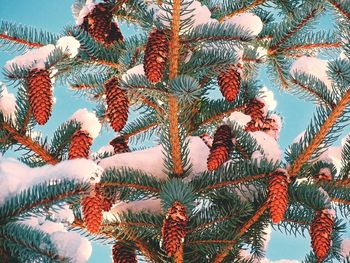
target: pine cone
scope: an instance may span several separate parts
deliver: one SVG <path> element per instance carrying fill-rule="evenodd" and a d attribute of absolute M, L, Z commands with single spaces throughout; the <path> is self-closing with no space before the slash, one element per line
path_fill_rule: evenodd
<path fill-rule="evenodd" d="M 105 3 L 101 3 L 96 5 L 94 9 L 85 17 L 82 26 L 82 28 L 90 34 L 96 41 L 108 46 L 115 41 L 123 41 L 124 39 L 119 28 L 117 23 L 113 21 L 113 15 L 111 12 L 111 6 Z"/>
<path fill-rule="evenodd" d="M 27 80 L 28 92 L 29 101 L 30 107 L 34 117 L 38 123 L 38 124 L 43 125 L 47 122 L 51 114 L 53 106 L 53 96 L 52 85 L 50 77 L 50 74 L 48 70 L 40 69 L 32 69 L 29 73 Z"/>
<path fill-rule="evenodd" d="M 277 123 L 275 119 L 271 118 L 266 118 L 263 123 L 262 127 L 262 131 L 268 134 L 277 140 L 278 140 L 279 134 L 279 128 Z"/>
<path fill-rule="evenodd" d="M 87 230 L 92 233 L 98 233 L 102 223 L 102 206 L 101 208 L 102 198 L 100 192 L 100 191 L 93 190 L 91 194 L 82 198 L 82 202 L 81 203 L 83 215 Z"/>
<path fill-rule="evenodd" d="M 117 153 L 121 153 L 130 152 L 130 150 L 128 146 L 127 141 L 124 136 L 119 136 L 117 137 L 108 143 L 114 147 L 114 153 L 119 154 Z"/>
<path fill-rule="evenodd" d="M 244 111 L 245 114 L 250 115 L 251 119 L 251 120 L 246 126 L 245 130 L 251 132 L 258 131 L 262 129 L 265 117 L 265 113 L 263 109 L 264 109 L 265 105 L 260 99 L 255 98 L 250 101 L 250 102 L 247 106 Z"/>
<path fill-rule="evenodd" d="M 106 97 L 107 109 L 107 116 L 109 120 L 110 125 L 115 132 L 119 132 L 125 125 L 128 119 L 129 101 L 126 91 L 120 88 L 119 87 L 119 78 L 110 78 L 105 84 Z"/>
<path fill-rule="evenodd" d="M 240 74 L 238 66 L 234 65 L 231 65 L 228 69 L 222 72 L 218 77 L 218 84 L 220 88 L 220 91 L 227 101 L 232 102 L 237 98 L 239 91 L 241 80 L 241 74 Z"/>
<path fill-rule="evenodd" d="M 229 154 L 233 147 L 232 138 L 233 137 L 231 131 L 230 127 L 227 125 L 221 125 L 217 130 L 214 135 L 213 144 L 210 150 L 210 153 L 207 160 L 207 164 L 208 170 L 213 170 L 217 169 L 217 168 L 228 160 Z"/>
<path fill-rule="evenodd" d="M 315 216 L 311 224 L 310 231 L 311 238 L 311 242 L 314 253 L 321 263 L 327 256 L 329 252 L 331 244 L 332 232 L 334 220 L 334 216 L 330 213 L 328 209 L 317 211 Z"/>
<path fill-rule="evenodd" d="M 92 144 L 92 139 L 89 134 L 88 132 L 81 130 L 77 130 L 72 136 L 70 146 L 69 145 L 68 159 L 74 159 L 83 158 L 87 159 L 89 155 L 89 151 Z"/>
<path fill-rule="evenodd" d="M 136 263 L 137 261 L 137 259 L 135 251 L 130 248 L 129 248 L 118 242 L 114 244 L 112 250 L 113 262 L 116 263 Z"/>
<path fill-rule="evenodd" d="M 149 81 L 153 83 L 158 83 L 162 78 L 166 67 L 166 63 L 168 58 L 169 49 L 168 38 L 166 32 L 158 29 L 153 29 L 149 35 L 148 40 L 146 46 L 144 58 L 144 68 L 145 74 Z"/>
<path fill-rule="evenodd" d="M 278 223 L 285 218 L 284 217 L 288 204 L 288 187 L 289 179 L 285 170 L 278 169 L 270 175 L 268 189 L 268 199 L 270 215 L 273 223 Z"/>
<path fill-rule="evenodd" d="M 186 230 L 188 219 L 186 211 L 186 207 L 182 204 L 180 202 L 176 201 L 168 211 L 165 218 L 162 229 L 162 237 L 163 241 L 162 243 L 162 247 L 169 256 L 173 256 L 181 247 L 183 242 L 186 235 Z"/>

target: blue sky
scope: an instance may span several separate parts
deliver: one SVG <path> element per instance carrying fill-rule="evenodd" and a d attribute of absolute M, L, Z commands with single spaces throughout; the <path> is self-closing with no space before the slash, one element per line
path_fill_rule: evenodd
<path fill-rule="evenodd" d="M 0 18 L 9 21 L 18 22 L 58 33 L 67 25 L 74 23 L 70 7 L 73 1 L 51 0 L 0 0 Z M 313 114 L 314 106 L 276 89 L 274 85 L 267 77 L 266 73 L 263 70 L 260 75 L 260 81 L 270 89 L 274 91 L 276 100 L 278 101 L 276 111 L 283 116 L 284 126 L 280 136 L 280 144 L 282 149 L 285 149 L 299 133 L 303 131 L 306 127 Z M 63 122 L 69 118 L 77 109 L 85 107 L 89 109 L 93 108 L 92 104 L 87 102 L 82 98 L 75 96 L 73 92 L 62 86 L 56 86 L 54 92 L 57 99 L 52 117 L 44 128 L 39 129 L 48 135 Z M 304 238 L 298 238 L 288 237 L 282 234 L 273 232 L 267 255 L 270 260 L 287 259 L 297 259 L 302 260 L 309 251 L 310 246 L 308 236 Z M 89 261 L 91 263 L 111 262 L 110 253 L 110 249 L 100 245 L 94 245 L 93 254 Z M 113 137 L 113 133 L 104 130 L 101 136 L 96 139 L 93 146 L 93 150 L 96 150 L 102 146 L 108 144 L 109 140 Z M 0 62 L 1 66 L 15 55 L 10 53 L 0 52 Z M 123 26 L 122 30 L 124 34 L 132 33 L 130 28 Z M 328 21 L 323 21 L 323 25 L 329 24 Z M 3 79 L 0 72 L 0 81 Z M 9 92 L 14 91 L 10 87 Z"/>

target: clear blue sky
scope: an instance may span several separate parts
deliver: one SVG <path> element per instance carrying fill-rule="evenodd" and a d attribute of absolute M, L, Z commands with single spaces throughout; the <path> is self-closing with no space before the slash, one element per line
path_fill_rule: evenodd
<path fill-rule="evenodd" d="M 53 32 L 59 33 L 67 25 L 75 23 L 70 8 L 73 1 L 51 0 L 0 0 L 0 19 L 21 23 L 44 29 Z M 280 136 L 280 142 L 282 150 L 286 148 L 300 132 L 304 130 L 312 117 L 314 108 L 310 103 L 306 103 L 293 96 L 278 91 L 272 82 L 268 80 L 266 75 L 263 71 L 260 75 L 260 79 L 267 87 L 275 92 L 275 97 L 278 102 L 276 111 L 282 115 L 284 119 L 284 126 Z M 53 130 L 60 124 L 69 118 L 73 112 L 80 108 L 86 107 L 92 109 L 93 105 L 87 102 L 82 98 L 74 96 L 74 92 L 68 90 L 67 87 L 56 86 L 54 91 L 57 101 L 54 107 L 53 117 L 49 121 L 45 127 L 41 129 L 46 135 L 50 135 Z M 309 251 L 309 238 L 294 238 L 283 235 L 278 232 L 274 232 L 270 241 L 267 256 L 270 260 L 287 259 L 295 259 L 302 260 Z M 93 248 L 93 254 L 89 261 L 91 263 L 98 263 L 111 262 L 110 249 L 102 246 L 95 244 Z M 112 132 L 103 131 L 103 135 L 94 141 L 93 150 L 96 150 L 107 143 L 113 136 Z M 8 53 L 0 52 L 0 65 L 3 66 L 5 62 L 15 55 Z M 122 30 L 124 34 L 130 34 L 132 29 L 123 26 Z M 325 20 L 322 25 L 328 24 Z M 0 72 L 0 81 L 3 79 Z M 10 87 L 9 92 L 14 91 Z"/>

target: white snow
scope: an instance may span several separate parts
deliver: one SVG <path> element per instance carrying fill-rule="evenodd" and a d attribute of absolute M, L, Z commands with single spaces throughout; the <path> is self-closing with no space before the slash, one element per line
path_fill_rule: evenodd
<path fill-rule="evenodd" d="M 124 153 L 105 158 L 100 161 L 99 165 L 105 169 L 113 167 L 119 168 L 123 167 L 127 167 L 141 170 L 152 175 L 161 179 L 166 179 L 167 176 L 163 168 L 163 158 L 164 156 L 162 152 L 163 149 L 161 145 L 142 150 Z M 209 154 L 209 149 L 200 137 L 190 137 L 189 148 L 190 152 L 189 156 L 192 164 L 193 173 L 198 173 L 203 172 L 207 170 L 207 166 L 206 161 Z"/>
<path fill-rule="evenodd" d="M 306 131 L 304 130 L 298 134 L 294 139 L 292 143 L 299 143 L 301 139 L 302 140 L 304 138 L 305 134 Z"/>
<path fill-rule="evenodd" d="M 341 246 L 341 253 L 344 257 L 349 256 L 350 256 L 350 239 L 347 238 L 343 240 Z"/>
<path fill-rule="evenodd" d="M 161 211 L 161 200 L 158 198 L 153 198 L 155 199 L 150 199 L 134 201 L 130 202 L 124 202 L 122 201 L 116 204 L 110 211 L 110 213 L 111 213 L 119 219 L 118 215 L 122 213 L 126 212 L 129 210 L 135 213 L 138 212 L 145 211 L 143 212 L 156 213 L 160 213 Z"/>
<path fill-rule="evenodd" d="M 90 257 L 92 251 L 92 247 L 90 242 L 86 238 L 82 237 L 77 233 L 73 232 L 55 232 L 50 235 L 52 240 L 55 244 L 57 248 L 60 255 L 70 258 L 75 263 L 82 263 L 87 261 Z"/>
<path fill-rule="evenodd" d="M 274 97 L 274 93 L 266 87 L 265 86 L 261 88 L 260 91 L 262 93 L 261 98 L 265 103 L 266 106 L 267 104 L 267 109 L 273 111 L 277 106 L 277 102 Z"/>
<path fill-rule="evenodd" d="M 75 121 L 81 124 L 81 129 L 89 133 L 92 138 L 94 139 L 99 135 L 101 128 L 101 124 L 98 119 L 94 113 L 90 112 L 85 108 L 84 109 L 80 109 L 78 110 L 72 115 L 70 119 Z"/>
<path fill-rule="evenodd" d="M 68 54 L 70 58 L 74 58 L 78 53 L 79 52 L 80 42 L 73 37 L 71 36 L 64 36 L 57 40 L 56 47 L 61 49 Z"/>
<path fill-rule="evenodd" d="M 206 145 L 210 148 L 211 148 L 213 143 L 213 139 L 209 134 L 205 133 L 206 134 L 202 134 L 199 136 Z"/>
<path fill-rule="evenodd" d="M 324 196 L 325 204 L 329 205 L 330 207 L 331 203 L 331 199 L 328 193 L 321 187 L 318 188 L 320 189 L 318 189 L 320 193 Z"/>
<path fill-rule="evenodd" d="M 6 85 L 0 82 L 1 87 L 0 90 L 0 110 L 4 116 L 5 118 L 9 118 L 13 119 L 15 117 L 16 107 L 16 99 L 13 93 L 8 93 Z"/>
<path fill-rule="evenodd" d="M 51 240 L 56 247 L 60 256 L 69 258 L 74 262 L 81 263 L 85 262 L 89 259 L 92 252 L 92 247 L 90 243 L 87 238 L 83 237 L 77 233 L 73 232 L 67 232 L 64 224 L 58 221 L 58 222 L 47 220 L 44 216 L 40 217 L 32 217 L 20 222 L 42 231 L 50 235 Z M 66 209 L 63 209 L 63 211 L 53 212 L 62 216 L 63 214 L 67 215 Z M 74 220 L 69 220 L 70 223 Z"/>
<path fill-rule="evenodd" d="M 238 26 L 250 32 L 252 36 L 256 36 L 260 33 L 263 28 L 263 23 L 260 18 L 256 15 L 252 13 L 242 13 L 227 19 L 223 22 L 226 24 L 232 24 L 236 26 Z"/>
<path fill-rule="evenodd" d="M 291 75 L 294 76 L 296 72 L 308 74 L 318 78 L 320 80 L 324 82 L 326 86 L 330 89 L 332 88 L 332 83 L 327 73 L 328 69 L 328 60 L 323 60 L 315 57 L 311 57 L 303 56 L 299 58 L 293 63 L 293 64 L 290 70 Z"/>
<path fill-rule="evenodd" d="M 0 185 L 0 205 L 9 198 L 34 185 L 47 181 L 59 180 L 67 178 L 73 180 L 98 182 L 103 170 L 91 160 L 81 159 L 63 161 L 56 165 L 46 165 L 41 167 L 31 168 L 15 159 L 11 158 L 4 158 L 0 157 L 0 179 L 2 183 Z"/>
<path fill-rule="evenodd" d="M 264 152 L 264 156 L 267 160 L 268 161 L 273 161 L 275 162 L 280 160 L 282 156 L 282 152 L 277 142 L 274 138 L 267 134 L 261 131 L 255 131 L 257 132 L 252 132 L 250 133 L 252 137 L 256 139 L 257 143 L 260 145 Z M 257 159 L 259 163 L 259 161 L 264 157 L 259 153 L 261 152 L 257 151 L 253 153 L 252 158 L 253 159 Z"/>
<path fill-rule="evenodd" d="M 17 56 L 11 60 L 7 61 L 4 67 L 9 71 L 11 71 L 12 70 L 14 65 L 16 65 L 20 67 L 32 69 L 31 68 L 45 69 L 45 67 L 44 63 L 51 52 L 54 51 L 55 47 L 54 45 L 50 44 L 39 48 L 30 50 L 25 53 L 22 55 Z"/>
<path fill-rule="evenodd" d="M 282 121 L 280 116 L 276 114 L 270 114 L 272 115 L 268 116 L 268 119 L 270 119 L 273 121 L 270 121 L 269 125 L 271 126 L 270 129 L 263 131 L 272 137 L 276 140 L 278 140 L 280 131 L 281 131 L 282 125 Z"/>
<path fill-rule="evenodd" d="M 96 4 L 92 1 L 94 0 L 87 0 L 86 3 L 80 11 L 77 17 L 76 18 L 76 24 L 79 25 L 83 24 L 84 20 L 85 17 L 94 9 Z"/>
<path fill-rule="evenodd" d="M 126 71 L 127 72 L 123 74 L 121 78 L 123 81 L 127 81 L 130 76 L 133 75 L 145 75 L 143 64 L 138 64 L 140 65 L 137 65 L 130 69 Z"/>
<path fill-rule="evenodd" d="M 193 16 L 191 19 L 193 23 L 193 27 L 199 26 L 199 25 L 211 22 L 219 22 L 215 19 L 211 19 L 211 13 L 207 6 L 203 5 L 198 1 L 194 0 L 188 7 L 187 10 L 194 10 L 191 12 L 187 12 L 181 15 L 181 16 L 180 20 L 183 21 Z M 153 8 L 153 6 L 148 7 L 154 9 L 155 11 L 154 16 L 154 20 L 158 20 L 166 26 L 168 27 L 170 26 L 168 21 L 159 20 L 161 16 L 162 17 L 167 17 L 168 13 L 162 9 Z M 172 7 L 167 4 L 163 3 L 163 8 L 168 9 Z"/>
<path fill-rule="evenodd" d="M 317 158 L 317 161 L 323 161 L 325 162 L 334 164 L 337 170 L 337 172 L 339 172 L 342 166 L 341 161 L 341 155 L 342 147 L 336 146 L 331 146 Z"/>
<path fill-rule="evenodd" d="M 247 115 L 241 112 L 235 111 L 229 115 L 229 117 L 223 119 L 223 122 L 226 122 L 227 120 L 232 121 L 238 124 L 239 125 L 244 127 L 247 123 L 251 121 L 251 116 L 249 115 Z"/>

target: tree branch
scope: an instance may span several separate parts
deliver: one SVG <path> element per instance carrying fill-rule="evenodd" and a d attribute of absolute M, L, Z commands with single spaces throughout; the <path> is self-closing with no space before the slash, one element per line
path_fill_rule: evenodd
<path fill-rule="evenodd" d="M 25 45 L 32 48 L 38 48 L 43 46 L 43 44 L 37 43 L 26 41 L 26 40 L 15 37 L 10 36 L 5 34 L 0 34 L 0 39 L 3 39 L 11 41 L 16 43 Z"/>
<path fill-rule="evenodd" d="M 266 202 L 262 204 L 262 205 L 255 213 L 242 227 L 239 231 L 236 239 L 229 242 L 231 244 L 223 248 L 223 249 L 215 258 L 213 262 L 216 263 L 221 263 L 229 253 L 237 242 L 239 238 L 243 236 L 248 229 L 255 223 L 266 210 L 268 206 L 268 202 Z"/>
<path fill-rule="evenodd" d="M 246 6 L 236 10 L 230 13 L 225 15 L 218 20 L 221 22 L 223 22 L 225 19 L 230 18 L 238 14 L 243 13 L 253 8 L 266 2 L 268 0 L 255 0 L 254 2 Z"/>
<path fill-rule="evenodd" d="M 294 162 L 288 172 L 288 174 L 292 177 L 296 176 L 299 171 L 304 164 L 309 160 L 313 153 L 316 149 L 322 142 L 328 133 L 335 123 L 338 118 L 343 112 L 346 107 L 350 101 L 350 90 L 348 90 L 337 104 L 328 117 L 321 127 L 319 131 L 308 146 L 306 148 L 298 157 Z"/>
<path fill-rule="evenodd" d="M 34 152 L 38 155 L 45 161 L 48 163 L 53 165 L 58 163 L 58 160 L 54 158 L 51 154 L 38 143 L 34 141 L 29 137 L 25 135 L 20 134 L 17 130 L 7 123 L 5 122 L 1 124 L 1 127 L 8 131 L 12 138 L 20 144 L 21 144 L 28 148 Z"/>

